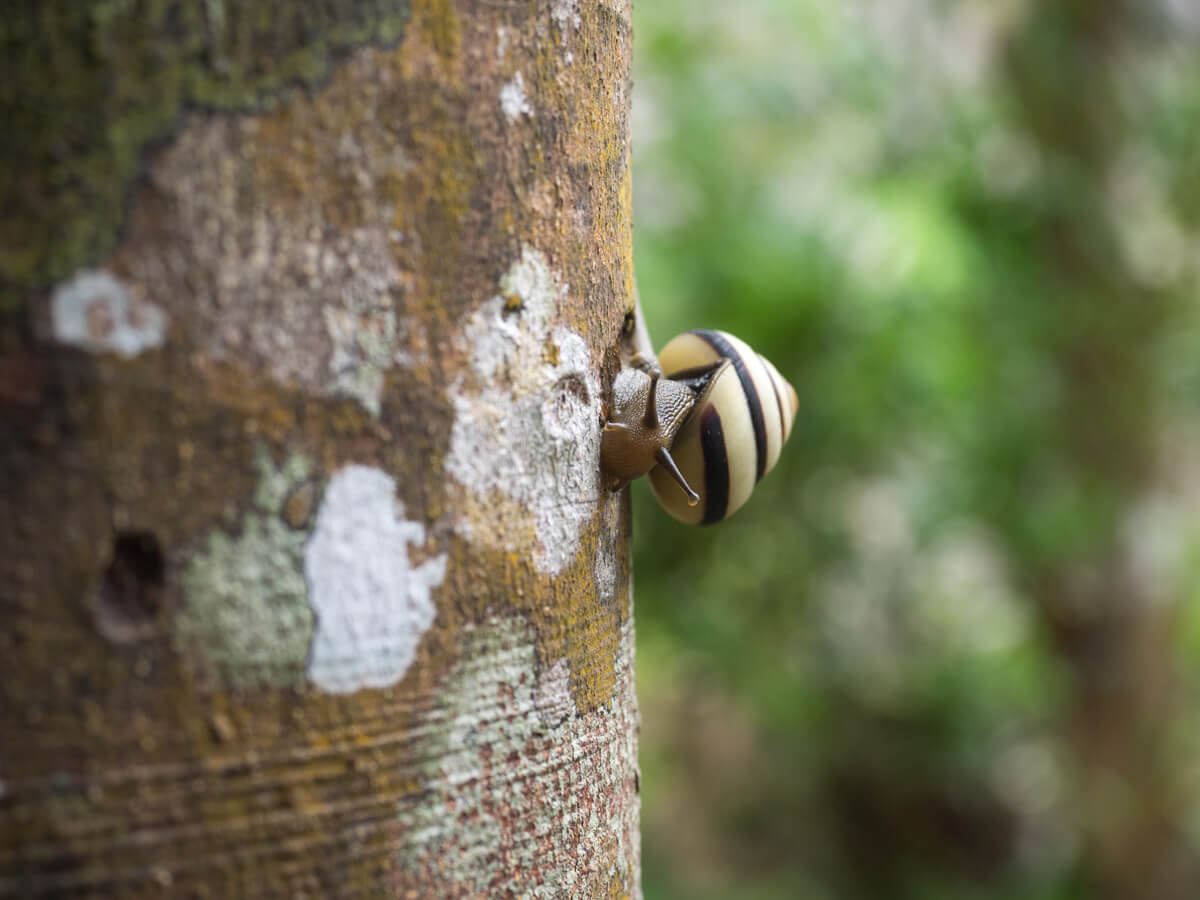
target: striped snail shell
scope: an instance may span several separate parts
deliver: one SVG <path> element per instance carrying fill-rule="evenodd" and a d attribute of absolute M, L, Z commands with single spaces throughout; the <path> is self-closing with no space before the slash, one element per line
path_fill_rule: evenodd
<path fill-rule="evenodd" d="M 697 330 L 676 337 L 662 350 L 657 361 L 640 352 L 634 354 L 633 367 L 622 371 L 614 382 L 611 412 L 601 438 L 601 466 L 615 489 L 648 472 L 652 491 L 659 503 L 674 517 L 689 524 L 711 524 L 729 517 L 746 502 L 756 483 L 773 468 L 789 435 L 798 406 L 797 394 L 771 363 L 726 332 Z"/>
<path fill-rule="evenodd" d="M 710 525 L 729 517 L 746 502 L 758 481 L 774 467 L 792 428 L 798 405 L 796 392 L 771 363 L 733 335 L 720 331 L 696 330 L 674 337 L 658 355 L 664 378 L 683 383 L 708 369 L 713 372 L 697 393 L 696 402 L 670 443 L 669 454 L 684 482 L 699 498 L 693 503 L 668 468 L 660 464 L 649 471 L 650 487 L 659 504 L 676 519 L 691 524 Z"/>

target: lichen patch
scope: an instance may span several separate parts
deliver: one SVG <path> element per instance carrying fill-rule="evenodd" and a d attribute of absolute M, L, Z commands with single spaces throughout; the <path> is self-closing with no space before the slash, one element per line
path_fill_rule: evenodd
<path fill-rule="evenodd" d="M 242 356 L 261 361 L 278 381 L 308 386 L 324 394 L 349 396 L 378 417 L 386 371 L 403 360 L 407 326 L 397 312 L 404 282 L 391 251 L 391 233 L 382 226 L 360 228 L 331 242 L 320 235 L 296 234 L 285 255 L 270 252 L 265 245 L 239 265 L 229 265 L 211 295 L 200 300 L 212 303 L 216 326 L 206 337 L 214 357 Z M 255 259 L 259 258 L 264 266 L 276 269 L 262 284 L 257 280 Z M 280 292 L 265 291 L 262 285 L 292 280 L 296 281 Z M 264 236 L 267 230 L 254 228 L 251 233 Z"/>
<path fill-rule="evenodd" d="M 401 680 L 415 657 L 418 644 L 436 617 L 433 592 L 445 578 L 447 555 L 441 553 L 416 566 L 409 559 L 410 547 L 422 547 L 427 540 L 423 523 L 404 519 L 404 506 L 396 497 L 396 482 L 384 471 L 361 465 L 349 465 L 332 476 L 318 512 L 313 533 L 304 550 L 304 570 L 316 625 L 307 677 L 320 689 L 336 694 L 389 686 Z"/>
<path fill-rule="evenodd" d="M 542 723 L 551 728 L 556 727 L 575 714 L 577 710 L 570 692 L 570 667 L 566 658 L 561 658 L 552 665 L 542 670 L 538 677 L 534 693 L 534 703 Z"/>
<path fill-rule="evenodd" d="M 528 247 L 500 280 L 500 293 L 486 300 L 464 325 L 459 338 L 480 388 L 472 390 L 461 377 L 449 387 L 455 415 L 446 467 L 455 480 L 469 490 L 466 514 L 455 524 L 459 534 L 493 548 L 515 550 L 523 546 L 523 533 L 532 530 L 536 539 L 535 565 L 545 574 L 558 575 L 578 552 L 580 532 L 595 513 L 599 499 L 600 391 L 587 344 L 580 335 L 553 321 L 559 300 L 568 290 L 539 251 Z"/>
<path fill-rule="evenodd" d="M 302 680 L 314 620 L 307 601 L 301 561 L 306 533 L 291 526 L 285 518 L 287 497 L 311 478 L 311 463 L 296 453 L 277 468 L 264 448 L 259 450 L 256 461 L 260 476 L 249 510 L 242 518 L 237 533 L 216 529 L 207 535 L 187 561 L 182 574 L 183 603 L 172 621 L 173 638 L 182 653 L 200 673 L 232 686 L 286 686 Z"/>
<path fill-rule="evenodd" d="M 399 349 L 399 339 L 404 332 L 395 312 L 387 302 L 380 302 L 369 294 L 349 293 L 342 304 L 331 304 L 322 309 L 325 327 L 331 346 L 328 367 L 328 391 L 354 397 L 375 416 L 379 416 L 385 373 L 393 364 L 405 362 L 408 356 Z"/>
<path fill-rule="evenodd" d="M 551 10 L 552 17 L 560 30 L 565 33 L 569 28 L 578 29 L 582 25 L 578 0 L 554 0 Z"/>
<path fill-rule="evenodd" d="M 130 228 L 136 239 L 117 258 L 130 284 L 163 301 L 179 331 L 203 357 L 230 363 L 288 386 L 319 395 L 351 398 L 378 417 L 388 371 L 411 362 L 409 301 L 414 275 L 398 262 L 404 242 L 413 238 L 397 228 L 397 186 L 412 162 L 399 147 L 386 79 L 387 65 L 379 52 L 365 49 L 354 54 L 329 88 L 311 97 L 299 94 L 275 111 L 246 119 L 194 116 L 149 167 L 148 178 L 160 202 L 134 208 Z"/>
<path fill-rule="evenodd" d="M 501 108 L 507 120 L 511 123 L 515 122 L 521 115 L 532 116 L 533 112 L 525 92 L 524 80 L 521 73 L 517 72 L 513 79 L 503 85 L 500 91 L 499 100 Z"/>
<path fill-rule="evenodd" d="M 161 346 L 166 336 L 167 318 L 162 309 L 148 300 L 134 298 L 122 282 L 106 270 L 83 270 L 55 288 L 51 298 L 51 325 L 53 336 L 59 342 L 80 347 L 92 353 L 115 353 L 124 358 L 131 358 L 149 349 Z"/>
<path fill-rule="evenodd" d="M 637 896 L 638 804 L 635 787 L 637 715 L 632 679 L 633 632 L 630 620 L 622 625 L 615 691 L 609 702 L 588 713 L 576 714 L 563 687 L 570 671 L 562 659 L 539 674 L 532 631 L 522 620 L 498 618 L 464 629 L 458 662 L 439 688 L 435 707 L 413 731 L 418 737 L 413 758 L 426 761 L 422 779 L 426 788 L 419 803 L 402 805 L 397 814 L 403 842 L 394 876 L 397 896 L 410 884 L 438 883 L 447 898 L 513 895 L 534 898 L 590 898 L 609 895 L 609 885 L 620 885 L 632 896 Z"/>

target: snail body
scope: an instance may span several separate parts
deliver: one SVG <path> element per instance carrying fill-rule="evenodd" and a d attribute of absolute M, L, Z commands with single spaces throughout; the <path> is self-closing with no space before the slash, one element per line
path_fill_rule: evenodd
<path fill-rule="evenodd" d="M 660 351 L 658 364 L 639 362 L 640 368 L 623 371 L 614 385 L 614 407 L 602 441 L 601 466 L 620 484 L 647 472 L 654 497 L 667 512 L 684 523 L 707 525 L 726 519 L 746 502 L 758 481 L 773 468 L 792 429 L 798 403 L 795 391 L 772 364 L 736 337 L 721 331 L 697 330 L 677 336 Z M 645 424 L 652 417 L 655 427 Z"/>

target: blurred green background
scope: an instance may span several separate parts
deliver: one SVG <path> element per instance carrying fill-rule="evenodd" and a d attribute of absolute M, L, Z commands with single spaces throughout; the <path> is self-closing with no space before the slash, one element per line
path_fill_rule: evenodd
<path fill-rule="evenodd" d="M 776 364 L 800 394 L 798 423 L 779 465 L 735 518 L 711 529 L 677 526 L 638 483 L 634 497 L 645 891 L 648 898 L 1200 898 L 1200 249 L 1200 4 L 1185 0 L 1136 3 L 745 0 L 635 3 L 635 253 L 642 303 L 657 345 L 693 326 L 734 331 Z"/>

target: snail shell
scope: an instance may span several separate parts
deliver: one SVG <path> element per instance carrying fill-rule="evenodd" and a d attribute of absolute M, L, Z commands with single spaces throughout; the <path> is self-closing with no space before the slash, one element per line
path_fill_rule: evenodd
<path fill-rule="evenodd" d="M 706 525 L 726 519 L 744 504 L 757 484 L 775 465 L 792 428 L 798 405 L 796 392 L 771 363 L 739 339 L 722 331 L 697 330 L 674 337 L 657 356 L 665 379 L 686 378 L 689 373 L 720 364 L 671 442 L 670 454 L 683 477 L 699 497 L 699 502 L 691 504 L 688 496 L 660 464 L 649 471 L 651 490 L 662 507 L 675 518 L 686 523 Z"/>

